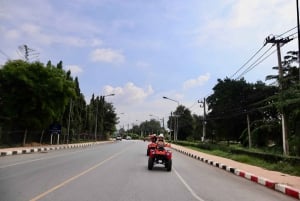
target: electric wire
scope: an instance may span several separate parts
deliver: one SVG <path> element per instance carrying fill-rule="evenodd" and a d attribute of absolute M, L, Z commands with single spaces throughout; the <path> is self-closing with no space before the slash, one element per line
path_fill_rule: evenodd
<path fill-rule="evenodd" d="M 241 66 L 234 74 L 230 76 L 231 79 L 242 69 L 257 55 L 264 47 L 266 45 L 263 45 L 251 58 L 246 61 L 246 63 Z"/>
<path fill-rule="evenodd" d="M 10 58 L 4 51 L 0 50 L 0 53 L 5 56 L 9 61 L 10 59 Z"/>
<path fill-rule="evenodd" d="M 257 59 L 246 69 L 237 77 L 237 79 L 241 79 L 243 76 L 254 68 L 265 60 L 269 57 L 276 52 L 276 49 L 270 53 L 270 54 L 265 57 L 264 56 L 275 46 L 273 45 L 267 50 Z"/>
<path fill-rule="evenodd" d="M 276 52 L 276 50 L 274 50 L 269 54 L 266 57 L 265 55 L 275 46 L 273 45 L 267 50 L 257 59 L 248 67 L 238 76 L 237 77 L 236 79 L 240 79 L 241 78 L 246 74 L 252 70 Z M 261 48 L 260 48 L 238 69 L 235 73 L 230 76 L 231 79 L 239 73 L 246 65 L 250 63 L 250 61 L 254 59 L 262 50 L 266 45 L 265 43 Z M 276 36 L 279 37 L 280 37 L 298 28 L 297 27 L 297 26 L 294 27 L 286 31 L 279 35 Z M 295 32 L 295 33 L 288 35 L 288 37 L 295 36 L 294 37 L 293 39 L 298 37 L 296 36 L 295 35 L 299 32 Z M 190 108 L 194 107 L 197 103 L 196 101 L 192 106 L 188 107 Z M 208 97 L 208 95 L 207 95 L 203 97 Z"/>
<path fill-rule="evenodd" d="M 297 28 L 297 26 L 293 27 L 295 28 L 292 28 L 285 32 L 277 36 L 280 37 L 289 32 Z"/>
<path fill-rule="evenodd" d="M 250 66 L 236 79 L 239 79 L 244 75 L 250 71 L 265 60 L 277 51 L 277 50 L 272 51 L 270 54 L 263 58 L 262 58 L 267 52 L 271 50 L 271 49 L 274 45 L 270 48 L 262 55 Z M 297 37 L 292 35 L 296 35 L 297 33 L 298 32 L 291 34 L 288 36 L 286 37 L 290 37 L 293 36 L 292 40 L 293 39 Z M 284 44 L 281 45 L 281 46 L 282 47 Z M 262 60 L 259 60 L 260 59 Z"/>
<path fill-rule="evenodd" d="M 245 64 L 244 64 L 231 76 L 230 77 L 231 79 L 239 72 L 253 59 L 254 59 L 254 57 L 258 55 L 258 53 L 265 47 L 265 43 L 256 53 L 247 60 Z M 253 63 L 245 70 L 238 76 L 236 77 L 238 78 L 240 78 L 244 75 L 250 71 L 259 64 L 267 58 L 263 58 L 262 61 L 258 61 L 260 60 L 258 59 Z M 297 27 L 298 26 L 294 27 L 277 36 L 278 37 L 280 37 L 292 31 L 297 28 Z M 290 37 L 296 34 L 298 32 L 291 34 L 287 37 Z M 263 53 L 263 55 L 267 54 L 265 53 L 267 52 Z M 262 58 L 262 56 L 258 57 L 261 58 Z"/>

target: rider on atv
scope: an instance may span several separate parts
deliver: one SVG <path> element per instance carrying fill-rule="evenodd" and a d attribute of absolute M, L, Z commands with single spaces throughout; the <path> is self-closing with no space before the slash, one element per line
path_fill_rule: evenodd
<path fill-rule="evenodd" d="M 166 147 L 170 147 L 170 145 L 164 142 L 164 138 L 163 134 L 160 134 L 157 139 L 156 146 L 154 149 L 149 150 L 149 154 L 147 152 L 147 155 L 149 155 L 148 161 L 148 169 L 151 170 L 155 164 L 160 164 L 164 165 L 167 170 L 167 171 L 171 171 L 172 165 L 172 152 L 169 150 L 164 148 Z"/>
<path fill-rule="evenodd" d="M 157 139 L 156 134 L 153 134 L 150 138 L 152 143 L 156 143 Z"/>
<path fill-rule="evenodd" d="M 157 144 L 157 148 L 163 149 L 165 147 L 164 136 L 163 134 L 159 134 L 156 144 Z"/>
<path fill-rule="evenodd" d="M 148 156 L 151 149 L 155 149 L 157 147 L 156 140 L 157 142 L 157 138 L 156 134 L 154 134 L 150 135 L 150 137 L 151 142 L 152 143 L 148 144 L 147 149 L 147 156 Z"/>

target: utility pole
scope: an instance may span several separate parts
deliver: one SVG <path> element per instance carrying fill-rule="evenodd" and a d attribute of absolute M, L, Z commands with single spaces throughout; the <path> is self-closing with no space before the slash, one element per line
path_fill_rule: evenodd
<path fill-rule="evenodd" d="M 170 134 L 171 135 L 172 134 L 172 125 L 173 113 L 171 112 L 170 126 L 171 129 Z M 175 134 L 174 130 L 175 126 L 174 125 L 173 132 L 173 139 L 175 142 Z M 170 135 L 170 138 L 172 137 Z"/>
<path fill-rule="evenodd" d="M 67 136 L 67 144 L 69 144 L 69 140 L 70 126 L 71 116 L 72 102 L 72 98 L 70 101 L 69 114 L 68 121 Z"/>
<path fill-rule="evenodd" d="M 23 54 L 26 61 L 29 62 L 30 59 L 37 59 L 39 54 L 40 53 L 35 53 L 35 50 L 30 48 L 25 44 L 26 45 L 22 45 L 18 47 L 19 51 Z M 22 56 L 23 58 L 23 55 L 21 55 Z"/>
<path fill-rule="evenodd" d="M 248 141 L 249 145 L 248 143 L 249 149 L 252 147 L 251 133 L 250 126 L 250 118 L 248 113 L 247 116 L 247 123 L 248 137 Z"/>
<path fill-rule="evenodd" d="M 280 99 L 280 101 L 284 101 L 282 99 L 282 94 L 283 88 L 282 84 L 283 78 L 283 73 L 281 57 L 281 53 L 280 49 L 281 45 L 283 45 L 291 41 L 292 39 L 288 38 L 290 37 L 277 39 L 273 36 L 274 37 L 269 37 L 269 35 L 266 39 L 265 44 L 268 43 L 276 44 L 277 50 L 278 63 L 279 81 Z M 288 128 L 287 126 L 286 115 L 283 109 L 284 108 L 280 108 L 282 125 L 282 131 L 283 149 L 283 154 L 285 155 L 289 155 L 289 151 L 287 133 Z"/>
<path fill-rule="evenodd" d="M 95 143 L 97 140 L 97 129 L 98 115 L 98 103 L 99 105 L 98 101 L 99 103 L 98 97 L 94 100 L 96 100 L 96 108 L 95 117 L 96 115 L 95 120 L 95 128 L 94 133 Z"/>
<path fill-rule="evenodd" d="M 206 134 L 206 100 L 204 97 L 203 101 L 198 100 L 198 103 L 200 103 L 200 108 L 203 107 L 203 134 L 201 140 L 203 142 L 204 142 Z"/>
<path fill-rule="evenodd" d="M 299 17 L 299 4 L 298 0 L 296 0 L 297 18 L 297 26 L 298 42 L 298 60 L 299 76 L 299 83 L 300 81 L 300 32 Z"/>
<path fill-rule="evenodd" d="M 177 114 L 179 112 L 177 111 L 175 115 L 174 113 L 175 120 L 174 118 L 174 122 L 175 124 L 174 127 L 174 141 L 177 141 L 178 134 L 178 130 L 179 126 L 178 127 L 179 122 L 178 124 L 179 120 L 178 119 L 180 114 Z M 179 101 L 169 98 L 165 96 L 163 96 L 164 99 L 168 99 L 169 100 L 177 103 L 177 109 L 178 111 L 179 105 L 180 105 Z M 176 131 L 175 133 L 175 129 L 176 127 Z"/>

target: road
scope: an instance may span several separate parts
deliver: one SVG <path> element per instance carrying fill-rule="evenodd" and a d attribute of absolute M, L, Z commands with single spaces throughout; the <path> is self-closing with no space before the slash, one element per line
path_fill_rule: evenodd
<path fill-rule="evenodd" d="M 0 158 L 0 201 L 7 201 L 100 201 L 155 201 L 159 200 L 168 201 L 234 201 L 238 200 L 249 201 L 257 200 L 264 201 L 291 201 L 295 199 L 285 195 L 231 174 L 219 168 L 215 168 L 211 166 L 177 152 L 173 152 L 173 168 L 171 172 L 167 172 L 161 167 L 157 167 L 150 171 L 147 169 L 146 142 L 130 140 L 124 140 L 119 142 L 97 145 L 91 147 L 51 151 L 47 153 L 38 153 L 10 156 Z"/>

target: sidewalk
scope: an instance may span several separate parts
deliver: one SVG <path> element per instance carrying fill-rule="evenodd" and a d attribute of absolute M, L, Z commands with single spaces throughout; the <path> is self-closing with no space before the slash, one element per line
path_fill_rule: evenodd
<path fill-rule="evenodd" d="M 262 168 L 234 161 L 233 160 L 207 154 L 183 147 L 178 145 L 172 144 L 171 148 L 186 155 L 206 163 L 213 166 L 223 169 L 238 176 L 244 177 L 244 178 L 265 186 L 269 188 L 280 192 L 293 197 L 300 200 L 300 177 L 290 175 L 279 172 L 274 171 L 270 171 Z"/>

